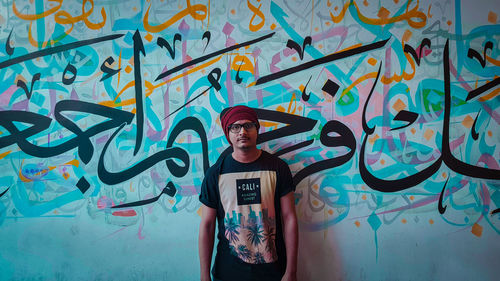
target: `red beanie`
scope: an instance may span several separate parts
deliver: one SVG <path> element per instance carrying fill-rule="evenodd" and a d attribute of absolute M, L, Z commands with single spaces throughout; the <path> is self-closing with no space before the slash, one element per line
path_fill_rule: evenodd
<path fill-rule="evenodd" d="M 220 118 L 222 127 L 227 140 L 232 145 L 228 135 L 229 133 L 229 126 L 234 123 L 240 120 L 249 120 L 255 123 L 258 131 L 260 127 L 258 120 L 257 113 L 251 108 L 243 105 L 240 105 L 229 108 Z"/>

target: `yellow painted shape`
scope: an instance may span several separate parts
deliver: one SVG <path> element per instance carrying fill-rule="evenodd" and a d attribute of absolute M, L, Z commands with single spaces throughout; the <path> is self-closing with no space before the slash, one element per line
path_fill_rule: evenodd
<path fill-rule="evenodd" d="M 428 141 L 431 139 L 434 134 L 434 131 L 431 129 L 427 129 L 424 134 L 424 138 Z"/>
<path fill-rule="evenodd" d="M 380 19 L 384 19 L 385 20 L 389 18 L 390 14 L 389 10 L 388 10 L 384 7 L 383 6 L 381 7 L 380 8 L 377 14 L 377 15 Z"/>
<path fill-rule="evenodd" d="M 398 100 L 396 101 L 392 107 L 398 112 L 403 110 L 406 109 L 406 105 L 402 100 L 398 98 Z"/>
<path fill-rule="evenodd" d="M 462 122 L 462 125 L 467 128 L 471 128 L 474 122 L 474 119 L 468 115 L 467 115 Z"/>
<path fill-rule="evenodd" d="M 0 159 L 2 159 L 12 152 L 11 150 L 4 152 L 0 154 Z"/>
<path fill-rule="evenodd" d="M 496 24 L 497 22 L 498 17 L 496 13 L 492 11 L 491 10 L 488 14 L 488 22 L 493 23 L 491 24 Z"/>
<path fill-rule="evenodd" d="M 375 144 L 373 143 L 380 138 L 378 134 L 375 134 L 374 136 L 368 139 L 368 140 L 371 145 Z"/>
<path fill-rule="evenodd" d="M 483 227 L 476 223 L 472 226 L 471 233 L 478 237 L 481 237 L 482 235 Z"/>
<path fill-rule="evenodd" d="M 404 33 L 402 38 L 402 42 L 408 42 L 411 38 L 412 37 L 412 33 L 411 31 L 407 29 Z"/>

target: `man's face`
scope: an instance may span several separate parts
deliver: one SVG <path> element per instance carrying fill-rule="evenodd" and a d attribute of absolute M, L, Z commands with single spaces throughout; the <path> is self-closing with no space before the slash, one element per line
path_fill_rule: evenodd
<path fill-rule="evenodd" d="M 257 128 L 253 122 L 249 120 L 239 120 L 235 122 L 229 127 L 236 125 L 236 127 L 241 127 L 238 131 L 234 130 L 234 128 L 230 128 L 229 133 L 229 138 L 232 144 L 234 149 L 247 150 L 255 148 L 258 134 Z M 245 130 L 245 126 L 251 127 Z"/>

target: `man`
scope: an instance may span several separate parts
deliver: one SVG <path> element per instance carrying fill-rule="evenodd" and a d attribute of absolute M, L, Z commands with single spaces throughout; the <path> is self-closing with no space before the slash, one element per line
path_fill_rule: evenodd
<path fill-rule="evenodd" d="M 296 280 L 298 234 L 293 192 L 294 188 L 290 171 L 286 163 L 279 158 L 257 148 L 256 143 L 260 126 L 255 111 L 249 107 L 240 105 L 228 109 L 221 117 L 221 123 L 226 137 L 233 149 L 232 153 L 221 157 L 214 165 L 207 170 L 201 189 L 202 215 L 199 236 L 199 246 L 201 281 L 211 280 L 210 271 L 214 241 L 215 221 L 217 220 L 219 242 L 212 272 L 214 280 L 232 281 L 257 280 Z"/>

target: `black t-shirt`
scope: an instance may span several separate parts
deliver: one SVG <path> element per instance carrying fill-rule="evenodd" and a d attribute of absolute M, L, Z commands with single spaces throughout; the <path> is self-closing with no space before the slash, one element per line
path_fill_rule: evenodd
<path fill-rule="evenodd" d="M 286 257 L 281 218 L 280 198 L 294 190 L 290 169 L 284 161 L 262 150 L 262 153 L 258 159 L 250 163 L 239 163 L 230 154 L 224 157 L 211 167 L 207 171 L 201 187 L 200 201 L 207 206 L 217 210 L 218 238 L 217 252 L 212 272 L 217 279 L 226 280 L 280 280 L 286 268 Z"/>

